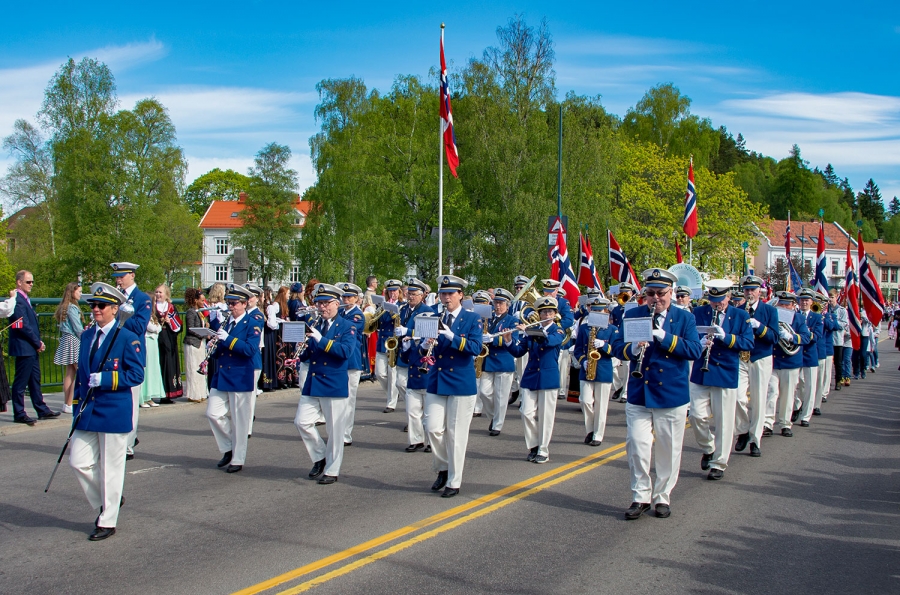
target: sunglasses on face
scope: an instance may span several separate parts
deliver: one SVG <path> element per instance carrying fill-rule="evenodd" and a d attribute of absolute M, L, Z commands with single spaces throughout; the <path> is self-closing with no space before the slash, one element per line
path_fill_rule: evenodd
<path fill-rule="evenodd" d="M 651 290 L 647 290 L 643 293 L 647 297 L 654 297 L 658 296 L 661 297 L 666 295 L 670 291 L 667 289 L 657 291 Z"/>
<path fill-rule="evenodd" d="M 241 303 L 240 301 L 227 301 L 226 303 L 228 307 L 233 307 Z"/>
<path fill-rule="evenodd" d="M 24 281 L 23 283 L 29 285 L 33 285 L 34 283 L 34 281 L 32 280 L 28 281 Z"/>
<path fill-rule="evenodd" d="M 104 310 L 111 304 L 103 303 L 95 303 L 91 304 L 91 309 L 95 308 L 100 310 Z"/>

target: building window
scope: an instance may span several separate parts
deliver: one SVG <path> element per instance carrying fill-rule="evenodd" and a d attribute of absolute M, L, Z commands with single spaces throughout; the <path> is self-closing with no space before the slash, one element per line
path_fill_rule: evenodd
<path fill-rule="evenodd" d="M 898 277 L 898 269 L 896 268 L 892 268 L 891 270 L 890 268 L 891 274 L 891 283 L 897 283 Z"/>
<path fill-rule="evenodd" d="M 228 281 L 228 265 L 215 265 L 215 281 Z"/>
<path fill-rule="evenodd" d="M 831 263 L 831 271 L 833 276 L 838 276 L 839 274 L 839 261 L 837 260 L 832 260 Z"/>
<path fill-rule="evenodd" d="M 225 255 L 229 254 L 229 249 L 228 238 L 215 238 L 216 248 L 216 255 Z"/>
<path fill-rule="evenodd" d="M 300 267 L 295 265 L 296 266 L 292 266 L 289 276 L 290 283 L 294 283 L 301 282 L 300 275 Z"/>
<path fill-rule="evenodd" d="M 882 269 L 881 280 L 882 283 L 887 283 L 889 278 L 888 273 L 888 269 Z"/>

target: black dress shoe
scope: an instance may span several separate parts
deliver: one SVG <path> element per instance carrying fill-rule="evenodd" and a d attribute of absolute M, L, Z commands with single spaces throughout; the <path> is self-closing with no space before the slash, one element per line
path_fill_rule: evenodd
<path fill-rule="evenodd" d="M 718 480 L 722 478 L 724 474 L 723 470 L 712 468 L 709 472 L 707 478 L 709 480 Z"/>
<path fill-rule="evenodd" d="M 601 445 L 602 443 L 601 441 L 597 440 L 591 440 L 588 444 L 589 446 L 596 447 Z"/>
<path fill-rule="evenodd" d="M 315 422 L 315 424 L 316 427 L 320 426 L 325 425 L 325 422 L 323 421 L 319 421 Z"/>
<path fill-rule="evenodd" d="M 432 451 L 432 449 L 430 445 L 426 445 L 423 452 L 427 453 L 431 453 Z"/>
<path fill-rule="evenodd" d="M 425 446 L 424 443 L 416 443 L 418 444 L 413 444 L 406 447 L 404 451 L 411 453 L 420 450 L 424 449 Z"/>
<path fill-rule="evenodd" d="M 134 446 L 138 446 L 140 443 L 138 438 L 135 438 L 134 445 Z"/>
<path fill-rule="evenodd" d="M 773 435 L 773 431 L 771 428 L 765 427 L 764 428 L 761 435 L 764 437 L 768 437 Z"/>
<path fill-rule="evenodd" d="M 793 410 L 791 417 L 791 421 L 792 423 L 796 422 L 799 417 L 800 413 L 800 410 Z"/>
<path fill-rule="evenodd" d="M 656 514 L 656 518 L 667 518 L 671 515 L 670 505 L 660 503 L 656 505 L 655 510 Z"/>
<path fill-rule="evenodd" d="M 405 433 L 408 433 L 408 425 L 409 424 L 405 425 L 402 431 Z"/>
<path fill-rule="evenodd" d="M 329 485 L 337 482 L 339 477 L 335 476 L 324 475 L 318 479 L 317 483 L 323 485 Z"/>
<path fill-rule="evenodd" d="M 222 468 L 229 464 L 232 459 L 233 451 L 229 451 L 224 454 L 222 458 L 217 464 L 217 468 Z"/>
<path fill-rule="evenodd" d="M 130 461 L 134 459 L 134 454 L 130 454 L 126 453 L 125 461 Z"/>
<path fill-rule="evenodd" d="M 175 403 L 171 398 L 165 397 L 161 399 L 160 399 L 159 403 L 162 404 L 173 404 Z"/>
<path fill-rule="evenodd" d="M 650 503 L 643 503 L 633 502 L 630 507 L 624 514 L 626 520 L 635 520 L 641 517 L 644 512 L 650 509 Z"/>
<path fill-rule="evenodd" d="M 781 435 L 785 437 L 792 437 L 793 435 L 792 430 L 788 428 L 783 428 L 781 431 Z"/>
<path fill-rule="evenodd" d="M 322 460 L 315 462 L 313 466 L 308 475 L 309 479 L 316 479 L 320 477 L 324 472 L 326 461 L 326 459 L 322 459 Z"/>
<path fill-rule="evenodd" d="M 531 449 L 527 458 L 528 463 L 529 462 L 534 462 L 537 456 L 538 450 L 539 447 L 536 446 Z"/>
<path fill-rule="evenodd" d="M 62 414 L 59 412 L 55 412 L 51 411 L 50 413 L 41 415 L 39 413 L 38 418 L 42 420 L 47 419 L 51 419 L 57 417 L 58 417 Z"/>
<path fill-rule="evenodd" d="M 390 407 L 386 407 L 383 411 L 383 413 L 391 413 L 395 411 L 395 409 Z"/>
<path fill-rule="evenodd" d="M 814 408 L 812 414 L 815 416 L 819 416 L 821 415 L 821 411 L 820 408 Z"/>
<path fill-rule="evenodd" d="M 343 443 L 345 447 L 349 447 L 352 446 L 353 443 L 351 442 L 346 442 L 346 441 Z"/>
<path fill-rule="evenodd" d="M 437 478 L 431 487 L 431 491 L 438 491 L 446 486 L 448 475 L 448 471 L 439 471 Z"/>
<path fill-rule="evenodd" d="M 836 385 L 834 390 L 836 391 L 840 391 L 842 388 L 841 384 L 840 383 Z"/>
<path fill-rule="evenodd" d="M 593 433 L 591 432 L 586 435 L 584 439 L 584 444 L 590 444 L 590 443 L 593 439 Z"/>
<path fill-rule="evenodd" d="M 242 465 L 234 465 L 230 464 L 226 469 L 227 474 L 228 473 L 236 473 L 241 471 L 242 469 Z"/>
<path fill-rule="evenodd" d="M 744 450 L 747 446 L 749 441 L 749 433 L 743 433 L 739 434 L 735 445 L 735 451 L 740 452 Z"/>
<path fill-rule="evenodd" d="M 496 436 L 500 435 L 501 432 L 500 431 L 491 429 L 489 432 L 489 436 Z"/>
<path fill-rule="evenodd" d="M 14 419 L 15 424 L 16 423 L 21 423 L 26 424 L 30 426 L 34 426 L 36 424 L 36 420 L 32 418 L 30 418 L 26 416 L 27 417 Z"/>
<path fill-rule="evenodd" d="M 713 457 L 713 453 L 707 454 L 704 453 L 701 458 L 700 466 L 702 470 L 707 471 L 710 467 L 710 462 Z"/>
<path fill-rule="evenodd" d="M 809 427 L 810 425 L 809 421 L 801 420 L 799 425 L 802 427 Z"/>
<path fill-rule="evenodd" d="M 442 498 L 451 498 L 458 494 L 460 490 L 458 488 L 454 488 L 446 487 L 444 491 L 441 495 Z"/>
<path fill-rule="evenodd" d="M 508 405 L 510 405 L 514 403 L 518 400 L 520 391 L 516 390 L 517 391 L 512 391 L 510 397 L 508 401 Z"/>
<path fill-rule="evenodd" d="M 480 412 L 476 412 L 478 413 L 473 413 L 473 418 L 478 418 L 482 417 L 482 413 Z"/>
<path fill-rule="evenodd" d="M 760 457 L 761 453 L 759 448 L 755 443 L 751 443 L 750 445 L 750 449 L 749 454 L 751 457 Z"/>
<path fill-rule="evenodd" d="M 115 534 L 116 530 L 115 528 L 96 527 L 92 533 L 89 537 L 89 541 L 98 541 L 103 540 Z"/>

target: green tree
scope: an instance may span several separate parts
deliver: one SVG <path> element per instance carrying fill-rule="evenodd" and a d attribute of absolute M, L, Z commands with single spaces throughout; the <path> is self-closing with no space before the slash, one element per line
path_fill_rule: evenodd
<path fill-rule="evenodd" d="M 294 202 L 296 198 L 297 172 L 287 167 L 291 156 L 290 147 L 272 142 L 258 152 L 248 173 L 251 181 L 245 208 L 239 215 L 243 225 L 232 232 L 231 238 L 235 246 L 246 249 L 250 266 L 250 277 L 261 279 L 264 286 L 270 281 L 284 279 L 290 269 L 293 259 L 293 250 L 299 231 L 295 224 L 296 216 Z"/>
<path fill-rule="evenodd" d="M 202 217 L 212 202 L 217 200 L 232 201 L 237 201 L 241 192 L 246 192 L 250 185 L 250 178 L 231 169 L 223 170 L 215 168 L 196 178 L 187 188 L 184 195 L 185 202 L 192 213 Z"/>
<path fill-rule="evenodd" d="M 890 204 L 888 210 L 888 214 L 890 218 L 900 213 L 900 200 L 896 195 L 892 200 Z"/>
<path fill-rule="evenodd" d="M 770 213 L 775 219 L 786 219 L 789 211 L 795 219 L 811 218 L 818 211 L 818 206 L 815 200 L 818 188 L 815 174 L 808 169 L 807 163 L 802 159 L 799 146 L 793 145 L 790 156 L 779 161 L 775 169 L 775 179 L 773 183 L 771 196 Z"/>
<path fill-rule="evenodd" d="M 871 222 L 877 230 L 878 234 L 882 233 L 885 216 L 884 204 L 881 195 L 880 190 L 871 177 L 867 182 L 863 190 L 857 194 L 858 216 Z"/>

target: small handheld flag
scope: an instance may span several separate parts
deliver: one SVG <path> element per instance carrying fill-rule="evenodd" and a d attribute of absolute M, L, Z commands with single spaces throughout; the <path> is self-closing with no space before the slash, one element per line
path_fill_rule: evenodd
<path fill-rule="evenodd" d="M 877 282 L 874 273 L 869 265 L 863 241 L 861 230 L 858 233 L 859 277 L 859 286 L 864 308 L 871 323 L 877 327 L 880 323 L 884 315 L 885 305 L 883 295 Z"/>
<path fill-rule="evenodd" d="M 692 157 L 691 156 L 689 167 L 687 186 L 685 197 L 685 205 L 683 227 L 684 232 L 688 238 L 694 238 L 698 232 L 698 225 L 697 206 Z"/>

